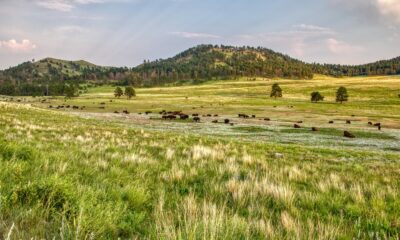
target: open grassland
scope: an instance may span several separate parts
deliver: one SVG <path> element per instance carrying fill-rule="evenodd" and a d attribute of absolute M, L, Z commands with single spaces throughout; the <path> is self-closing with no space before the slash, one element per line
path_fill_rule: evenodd
<path fill-rule="evenodd" d="M 334 79 L 320 77 L 309 81 L 277 80 L 284 91 L 284 98 L 276 100 L 266 97 L 274 80 L 242 80 L 207 83 L 203 85 L 167 88 L 137 89 L 138 97 L 132 100 L 113 99 L 111 87 L 93 88 L 89 93 L 65 102 L 62 98 L 48 99 L 43 104 L 37 99 L 28 98 L 18 103 L 0 102 L 0 238 L 19 239 L 39 238 L 55 239 L 136 239 L 392 239 L 398 239 L 400 235 L 400 162 L 399 141 L 400 115 L 399 100 L 400 77 Z M 202 122 L 160 120 L 158 114 L 140 115 L 136 113 L 163 109 L 203 114 L 220 114 L 215 118 L 202 118 Z M 335 91 L 341 85 L 348 87 L 351 102 L 342 105 L 333 103 Z M 315 104 L 309 103 L 309 94 L 316 89 L 326 96 L 326 102 Z M 87 106 L 84 110 L 65 109 L 61 110 L 48 109 L 49 104 L 54 106 L 64 104 Z M 242 112 L 272 119 L 269 123 L 259 119 L 237 119 L 236 114 Z M 213 124 L 210 120 L 230 118 L 235 125 Z M 345 128 L 357 135 L 356 139 L 343 139 L 342 132 Z M 384 127 L 383 132 L 367 125 L 367 121 L 381 122 Z M 293 122 L 303 120 L 302 129 L 292 129 Z M 113 114 L 124 109 L 131 111 L 131 115 Z M 311 126 L 320 127 L 319 133 L 308 131 Z M 351 126 L 344 123 L 345 119 L 353 120 Z M 335 125 L 327 124 L 328 120 L 335 120 Z"/>

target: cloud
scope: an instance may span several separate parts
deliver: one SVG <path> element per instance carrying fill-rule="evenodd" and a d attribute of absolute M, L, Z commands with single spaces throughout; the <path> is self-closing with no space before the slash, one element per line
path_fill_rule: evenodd
<path fill-rule="evenodd" d="M 9 50 L 13 52 L 29 52 L 37 48 L 38 47 L 29 40 L 27 39 L 22 40 L 19 44 L 15 39 L 10 39 L 12 40 L 4 41 L 0 41 L 0 48 L 8 49 Z"/>
<path fill-rule="evenodd" d="M 85 29 L 79 26 L 71 25 L 67 25 L 69 26 L 62 26 L 55 28 L 55 32 L 58 33 L 63 34 L 80 33 L 84 32 L 85 30 Z"/>
<path fill-rule="evenodd" d="M 349 44 L 345 42 L 338 40 L 334 38 L 330 38 L 325 41 L 330 52 L 336 54 L 351 53 L 360 52 L 364 50 L 362 47 L 354 45 Z"/>
<path fill-rule="evenodd" d="M 170 34 L 184 38 L 191 39 L 201 39 L 199 38 L 208 39 L 214 39 L 221 38 L 221 36 L 205 33 L 187 32 L 170 32 Z"/>
<path fill-rule="evenodd" d="M 395 20 L 395 21 L 400 22 L 400 0 L 376 0 L 376 4 L 381 14 Z"/>
<path fill-rule="evenodd" d="M 286 31 L 273 32 L 260 34 L 250 35 L 242 35 L 238 36 L 246 42 L 262 42 L 263 45 L 274 46 L 285 46 L 285 48 L 289 47 L 289 53 L 297 57 L 302 57 L 315 45 L 323 43 L 327 39 L 332 38 L 338 34 L 332 29 L 315 25 L 299 24 L 301 25 L 295 25 L 290 29 Z"/>
<path fill-rule="evenodd" d="M 381 23 L 382 21 L 386 23 L 389 22 L 400 23 L 400 0 L 328 0 L 334 4 L 336 8 L 342 8 L 347 9 L 354 13 L 354 14 L 364 18 L 364 20 L 373 21 Z"/>
<path fill-rule="evenodd" d="M 78 5 L 97 4 L 101 3 L 118 2 L 127 2 L 131 0 L 33 0 L 36 1 L 36 4 L 47 9 L 59 11 L 64 12 L 69 12 L 73 9 Z"/>

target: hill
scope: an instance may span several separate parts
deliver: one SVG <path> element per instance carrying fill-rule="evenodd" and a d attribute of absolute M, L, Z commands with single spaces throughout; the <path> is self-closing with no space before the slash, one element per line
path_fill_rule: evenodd
<path fill-rule="evenodd" d="M 70 61 L 48 58 L 35 62 L 27 62 L 0 72 L 0 94 L 9 95 L 33 95 L 64 94 L 65 85 L 77 85 L 81 83 L 110 84 L 141 86 L 149 87 L 167 85 L 195 84 L 209 80 L 228 79 L 235 79 L 241 77 L 250 77 L 300 79 L 312 79 L 315 73 L 338 77 L 349 76 L 360 76 L 391 75 L 400 74 L 400 57 L 368 64 L 353 66 L 343 65 L 306 63 L 283 54 L 264 48 L 222 46 L 214 45 L 199 45 L 167 59 L 161 59 L 150 62 L 146 61 L 138 66 L 131 69 L 127 68 L 105 67 L 96 65 L 82 60 L 78 61 Z M 48 90 L 50 85 L 50 93 Z"/>
<path fill-rule="evenodd" d="M 168 82 L 193 80 L 195 82 L 201 80 L 234 78 L 243 76 L 252 77 L 260 76 L 265 77 L 276 77 L 298 79 L 311 79 L 313 76 L 311 65 L 282 54 L 278 53 L 266 48 L 238 47 L 226 46 L 201 45 L 189 49 L 171 58 L 163 60 L 158 60 L 151 62 L 145 62 L 132 70 L 141 77 L 145 84 L 163 84 Z"/>

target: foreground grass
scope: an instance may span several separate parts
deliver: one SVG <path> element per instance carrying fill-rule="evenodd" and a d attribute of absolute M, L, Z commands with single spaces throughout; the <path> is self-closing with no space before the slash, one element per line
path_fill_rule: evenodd
<path fill-rule="evenodd" d="M 400 238 L 400 167 L 399 154 L 362 150 L 340 149 L 242 141 L 233 137 L 214 137 L 137 129 L 126 125 L 90 119 L 86 120 L 61 113 L 8 103 L 0 103 L 0 238 L 21 239 L 35 238 L 88 239 L 106 238 L 175 239 L 263 239 L 267 238 L 308 239 Z"/>

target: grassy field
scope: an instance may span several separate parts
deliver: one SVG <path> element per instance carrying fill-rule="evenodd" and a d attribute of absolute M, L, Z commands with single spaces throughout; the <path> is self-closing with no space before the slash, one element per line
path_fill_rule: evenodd
<path fill-rule="evenodd" d="M 131 100 L 112 98 L 113 87 L 90 88 L 88 93 L 66 102 L 61 98 L 50 98 L 42 103 L 43 98 L 4 98 L 0 105 L 0 237 L 6 239 L 116 239 L 306 239 L 398 239 L 400 235 L 400 124 L 400 77 L 386 77 L 335 79 L 320 76 L 308 81 L 280 80 L 242 80 L 210 82 L 202 85 L 164 88 L 137 89 L 137 97 Z M 201 122 L 161 120 L 157 112 L 165 109 L 169 111 L 181 110 L 189 114 L 218 114 L 218 117 L 201 117 Z M 347 86 L 351 100 L 344 104 L 333 103 L 335 92 L 338 86 Z M 284 92 L 284 99 L 269 99 L 267 95 L 273 82 L 279 82 Z M 325 102 L 316 104 L 310 103 L 309 94 L 317 90 L 327 97 Z M 49 109 L 48 105 L 57 106 L 62 104 L 85 106 L 85 110 L 61 109 Z M 237 113 L 256 114 L 255 119 L 238 119 Z M 383 123 L 382 132 L 368 125 L 368 121 Z M 343 130 L 351 131 L 357 137 L 353 139 L 343 138 Z M 229 118 L 234 125 L 210 122 L 214 120 L 222 121 Z M 301 129 L 293 129 L 293 123 L 303 121 Z M 129 115 L 112 113 L 125 109 L 131 111 Z M 310 127 L 319 127 L 319 132 L 311 132 Z M 150 115 L 140 114 L 146 111 L 154 111 Z M 344 120 L 351 120 L 353 124 L 346 124 Z M 267 116 L 272 121 L 263 121 Z"/>

